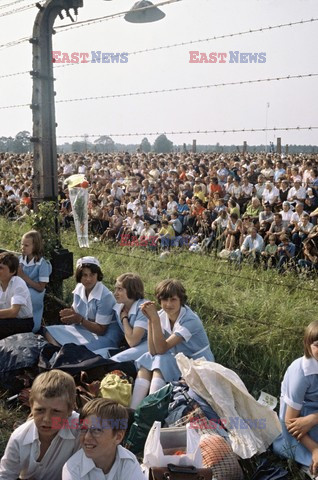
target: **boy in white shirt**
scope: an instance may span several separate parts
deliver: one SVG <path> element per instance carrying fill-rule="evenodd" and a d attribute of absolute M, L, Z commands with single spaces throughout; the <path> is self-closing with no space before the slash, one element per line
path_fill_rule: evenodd
<path fill-rule="evenodd" d="M 30 292 L 24 280 L 17 276 L 19 265 L 19 261 L 18 257 L 11 253 L 7 252 L 0 253 L 0 340 L 17 333 L 31 332 L 34 326 L 33 319 L 33 313 Z"/>
<path fill-rule="evenodd" d="M 125 407 L 110 399 L 99 398 L 90 401 L 84 405 L 80 417 L 80 440 L 82 448 L 68 460 L 63 469 L 62 480 L 144 480 L 146 479 L 134 454 L 130 452 L 120 445 L 123 439 L 128 423 L 128 413 Z"/>
<path fill-rule="evenodd" d="M 0 480 L 15 480 L 19 477 L 23 479 L 42 480 L 61 480 L 63 464 L 79 449 L 78 422 L 78 414 L 72 411 L 75 404 L 76 394 L 76 388 L 74 380 L 70 375 L 60 370 L 53 370 L 38 375 L 32 385 L 30 395 L 31 417 L 13 432 L 8 442 L 4 455 L 1 460 L 0 469 Z"/>

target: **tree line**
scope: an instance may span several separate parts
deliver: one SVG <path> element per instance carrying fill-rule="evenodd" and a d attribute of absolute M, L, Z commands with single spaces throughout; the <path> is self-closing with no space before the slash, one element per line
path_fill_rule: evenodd
<path fill-rule="evenodd" d="M 77 140 L 71 143 L 66 142 L 57 146 L 58 153 L 70 153 L 74 152 L 81 153 L 89 152 L 104 153 L 121 152 L 126 151 L 130 153 L 134 153 L 138 151 L 146 153 L 152 152 L 159 153 L 165 153 L 185 151 L 192 152 L 192 144 L 176 145 L 163 134 L 157 137 L 152 145 L 146 137 L 138 144 L 127 144 L 117 143 L 109 136 L 105 135 L 101 136 L 92 142 L 88 140 L 89 136 L 85 134 L 81 140 Z M 13 137 L 0 136 L 0 152 L 27 153 L 32 151 L 32 146 L 30 142 L 31 133 L 27 131 L 20 131 Z M 243 148 L 242 145 L 221 145 L 217 143 L 214 145 L 208 145 L 198 144 L 196 147 L 196 152 L 201 153 L 209 152 L 224 153 L 242 152 Z M 318 153 L 318 145 L 294 145 L 282 146 L 283 153 L 306 153 L 304 154 Z M 269 151 L 269 147 L 263 144 L 259 145 L 247 145 L 247 151 L 254 153 Z"/>

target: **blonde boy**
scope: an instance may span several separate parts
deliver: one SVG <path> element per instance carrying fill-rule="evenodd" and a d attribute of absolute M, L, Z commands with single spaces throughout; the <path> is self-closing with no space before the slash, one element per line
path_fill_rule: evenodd
<path fill-rule="evenodd" d="M 23 479 L 42 480 L 61 480 L 62 468 L 64 464 L 79 448 L 78 414 L 72 411 L 75 404 L 76 389 L 74 379 L 68 374 L 59 370 L 51 370 L 36 377 L 31 389 L 30 395 L 31 417 L 13 432 L 8 442 L 4 455 L 1 460 L 0 469 L 0 479 L 11 480 Z"/>

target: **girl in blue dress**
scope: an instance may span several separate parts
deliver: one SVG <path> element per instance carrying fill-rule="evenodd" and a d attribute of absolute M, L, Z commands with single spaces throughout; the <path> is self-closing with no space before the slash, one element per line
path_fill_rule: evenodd
<path fill-rule="evenodd" d="M 74 295 L 72 307 L 61 310 L 60 315 L 61 322 L 65 325 L 50 326 L 46 328 L 45 336 L 48 341 L 56 345 L 63 345 L 67 343 L 72 343 L 86 346 L 89 350 L 94 351 L 104 348 L 118 348 L 121 338 L 121 331 L 114 317 L 113 307 L 116 303 L 113 295 L 102 282 L 103 276 L 99 262 L 95 257 L 87 256 L 78 260 L 75 274 L 77 285 L 73 293 Z"/>
<path fill-rule="evenodd" d="M 181 374 L 174 356 L 180 352 L 184 353 L 187 357 L 195 359 L 202 357 L 209 361 L 214 361 L 214 357 L 211 351 L 208 338 L 201 321 L 197 315 L 185 304 L 187 299 L 185 289 L 179 281 L 172 279 L 161 281 L 157 286 L 155 292 L 156 297 L 162 308 L 158 313 L 153 302 L 146 302 L 141 306 L 141 310 L 148 319 L 148 352 L 137 359 L 136 363 L 139 370 L 130 407 L 135 409 L 146 395 L 154 392 L 162 387 L 168 382 L 178 380 Z"/>
<path fill-rule="evenodd" d="M 121 362 L 135 360 L 148 350 L 147 337 L 148 321 L 141 309 L 142 305 L 148 300 L 144 300 L 144 288 L 142 280 L 138 275 L 131 273 L 126 273 L 119 276 L 116 281 L 114 295 L 117 302 L 113 308 L 116 320 L 122 332 L 122 340 L 126 342 L 128 349 L 125 350 L 112 357 L 112 360 Z"/>
<path fill-rule="evenodd" d="M 281 387 L 280 410 L 279 416 L 282 426 L 282 433 L 275 441 L 273 445 L 274 452 L 286 458 L 291 458 L 303 465 L 310 468 L 311 473 L 315 475 L 318 473 L 318 358 L 318 321 L 314 321 L 306 328 L 304 338 L 304 356 L 295 360 L 288 368 L 285 374 Z"/>
<path fill-rule="evenodd" d="M 26 283 L 30 292 L 33 310 L 33 319 L 34 323 L 33 332 L 36 333 L 40 328 L 43 314 L 45 290 L 46 285 L 49 281 L 49 277 L 52 271 L 52 265 L 43 256 L 44 249 L 41 235 L 38 231 L 32 230 L 23 235 L 21 242 L 21 252 L 22 254 L 19 258 L 19 267 L 18 274 Z"/>

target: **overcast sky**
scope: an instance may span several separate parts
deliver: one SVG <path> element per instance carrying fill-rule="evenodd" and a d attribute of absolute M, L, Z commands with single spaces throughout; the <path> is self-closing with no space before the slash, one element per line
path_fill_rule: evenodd
<path fill-rule="evenodd" d="M 318 22 L 300 25 L 145 53 L 128 55 L 128 63 L 84 64 L 55 69 L 57 100 L 143 91 L 214 84 L 313 73 L 318 73 Z M 113 136 L 113 140 L 124 143 L 139 143 L 147 132 L 242 129 L 272 127 L 317 126 L 318 77 L 255 84 L 231 86 L 92 101 L 71 102 L 56 104 L 57 135 L 102 134 L 141 133 L 135 137 Z M 314 18 L 318 18 L 318 1 L 314 0 L 184 0 L 160 8 L 166 13 L 165 19 L 151 24 L 128 24 L 122 17 L 56 34 L 54 38 L 54 50 L 68 53 L 97 51 L 108 52 L 129 52 L 221 35 Z M 4 12 L 25 5 L 31 4 L 31 0 L 22 1 L 11 7 L 1 8 L 12 0 L 0 0 L 0 45 L 27 36 L 31 36 L 37 8 L 1 17 Z M 244 139 L 250 144 L 266 143 L 266 133 L 244 133 L 167 135 L 175 144 L 190 143 L 196 137 L 198 144 L 242 144 Z M 189 63 L 191 50 L 220 53 L 233 51 L 259 53 L 266 52 L 266 63 Z M 31 102 L 32 82 L 28 75 L 0 79 L 0 106 Z M 0 49 L 1 75 L 32 69 L 32 48 L 28 42 L 11 48 Z M 32 131 L 31 109 L 27 108 L 0 109 L 0 136 L 14 136 L 19 130 Z M 78 21 L 128 10 L 134 2 L 130 0 L 84 0 L 84 7 L 79 10 Z M 267 141 L 276 141 L 276 137 L 281 135 L 283 144 L 318 144 L 318 130 L 291 132 L 268 132 Z M 70 21 L 57 19 L 56 25 L 65 25 Z M 152 143 L 156 136 L 147 136 Z M 59 144 L 67 139 L 59 138 Z"/>

